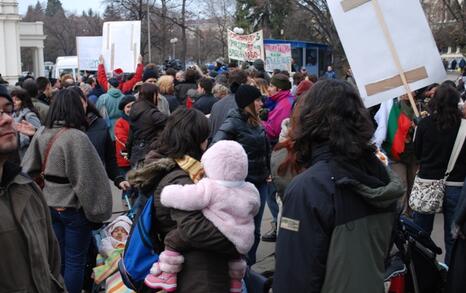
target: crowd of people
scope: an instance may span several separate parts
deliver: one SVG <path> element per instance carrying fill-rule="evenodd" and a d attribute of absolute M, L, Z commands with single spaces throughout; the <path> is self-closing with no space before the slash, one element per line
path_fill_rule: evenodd
<path fill-rule="evenodd" d="M 255 264 L 259 241 L 276 242 L 276 261 L 272 292 L 384 292 L 384 261 L 389 253 L 393 227 L 400 210 L 428 233 L 432 232 L 435 214 L 410 210 L 410 195 L 419 180 L 447 180 L 443 204 L 446 264 L 450 265 L 449 293 L 466 290 L 463 278 L 466 249 L 466 191 L 462 188 L 466 175 L 466 145 L 461 145 L 451 170 L 445 175 L 465 114 L 462 107 L 461 86 L 449 81 L 413 93 L 422 111 L 422 117 L 416 117 L 406 95 L 373 109 L 366 109 L 359 94 L 350 68 L 345 71 L 344 80 L 339 80 L 331 65 L 320 79 L 303 71 L 293 73 L 277 70 L 269 75 L 262 60 L 240 66 L 233 62 L 227 65 L 221 57 L 212 68 L 192 66 L 182 71 L 144 63 L 141 56 L 134 74 L 126 74 L 119 68 L 107 74 L 102 57 L 96 75 L 87 73 L 76 80 L 67 73 L 58 80 L 25 77 L 14 86 L 0 86 L 0 246 L 7 252 L 1 274 L 0 291 L 61 292 L 81 293 L 86 279 L 91 277 L 86 268 L 93 244 L 92 233 L 112 217 L 112 193 L 109 181 L 126 193 L 131 190 L 132 213 L 139 215 L 147 202 L 153 203 L 153 234 L 160 257 L 147 275 L 144 290 L 161 290 L 181 292 L 241 292 L 247 268 Z M 115 219 L 106 229 L 108 233 L 100 252 L 106 258 L 122 252 L 133 222 L 127 217 Z M 271 230 L 263 234 L 261 226 L 266 205 L 272 214 Z M 394 129 L 380 117 L 391 117 L 394 109 L 400 118 Z"/>

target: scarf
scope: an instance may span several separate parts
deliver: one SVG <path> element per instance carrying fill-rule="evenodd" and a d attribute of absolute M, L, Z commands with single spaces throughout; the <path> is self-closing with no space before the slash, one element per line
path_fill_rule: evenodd
<path fill-rule="evenodd" d="M 199 182 L 203 177 L 204 175 L 204 171 L 201 162 L 189 156 L 185 155 L 183 158 L 175 160 L 178 166 L 190 176 L 191 180 L 195 183 Z"/>

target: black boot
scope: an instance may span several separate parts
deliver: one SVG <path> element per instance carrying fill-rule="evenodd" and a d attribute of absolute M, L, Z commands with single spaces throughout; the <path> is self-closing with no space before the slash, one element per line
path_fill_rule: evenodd
<path fill-rule="evenodd" d="M 276 222 L 272 222 L 271 225 L 272 226 L 271 230 L 264 235 L 262 237 L 262 241 L 267 242 L 276 242 L 277 236 L 277 226 Z"/>

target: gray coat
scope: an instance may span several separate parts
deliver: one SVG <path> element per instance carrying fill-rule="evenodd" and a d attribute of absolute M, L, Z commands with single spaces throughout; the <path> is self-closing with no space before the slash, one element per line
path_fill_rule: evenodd
<path fill-rule="evenodd" d="M 58 293 L 65 292 L 63 280 L 60 274 L 61 267 L 60 260 L 59 246 L 52 229 L 49 210 L 41 192 L 30 178 L 21 173 L 19 167 L 7 162 L 4 166 L 4 172 L 0 187 L 0 249 L 3 253 L 0 268 L 0 292 Z"/>
<path fill-rule="evenodd" d="M 37 115 L 37 114 L 33 112 L 28 108 L 23 108 L 19 111 L 14 113 L 13 117 L 16 123 L 19 123 L 24 120 L 30 123 L 37 129 L 41 127 L 41 123 L 40 119 Z M 20 146 L 20 151 L 19 149 L 20 157 L 22 158 L 28 147 L 30 143 L 30 137 L 23 134 L 19 134 Z"/>
<path fill-rule="evenodd" d="M 60 135 L 51 148 L 45 170 L 45 176 L 55 176 L 68 180 L 68 183 L 58 183 L 45 180 L 44 195 L 48 206 L 58 208 L 82 208 L 88 220 L 94 222 L 102 222 L 110 218 L 112 211 L 112 194 L 105 169 L 96 150 L 85 133 L 76 129 L 69 129 Z M 61 128 L 42 128 L 34 136 L 22 162 L 23 170 L 33 177 L 39 176 L 47 145 L 52 138 Z"/>
<path fill-rule="evenodd" d="M 220 127 L 226 119 L 230 111 L 233 109 L 239 108 L 238 107 L 235 100 L 235 94 L 231 94 L 226 96 L 214 104 L 211 110 L 211 115 L 210 113 L 209 121 L 211 128 L 211 133 L 210 138 L 214 137 Z"/>

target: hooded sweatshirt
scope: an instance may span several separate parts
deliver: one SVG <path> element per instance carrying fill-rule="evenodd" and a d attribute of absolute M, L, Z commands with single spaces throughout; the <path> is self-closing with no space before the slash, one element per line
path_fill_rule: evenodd
<path fill-rule="evenodd" d="M 96 104 L 97 109 L 101 112 L 102 116 L 108 121 L 109 125 L 109 132 L 111 137 L 113 141 L 115 140 L 114 131 L 115 124 L 118 119 L 122 116 L 123 112 L 118 107 L 121 100 L 123 99 L 124 95 L 120 90 L 115 88 L 110 88 L 107 93 L 100 96 Z"/>
<path fill-rule="evenodd" d="M 329 146 L 324 145 L 312 149 L 311 167 L 293 179 L 285 192 L 283 213 L 276 248 L 276 268 L 273 291 L 277 293 L 288 292 L 326 293 L 361 292 L 384 292 L 384 261 L 389 248 L 393 225 L 396 218 L 396 203 L 404 192 L 400 179 L 380 162 L 373 153 L 358 160 L 336 161 L 336 155 L 331 153 Z"/>

